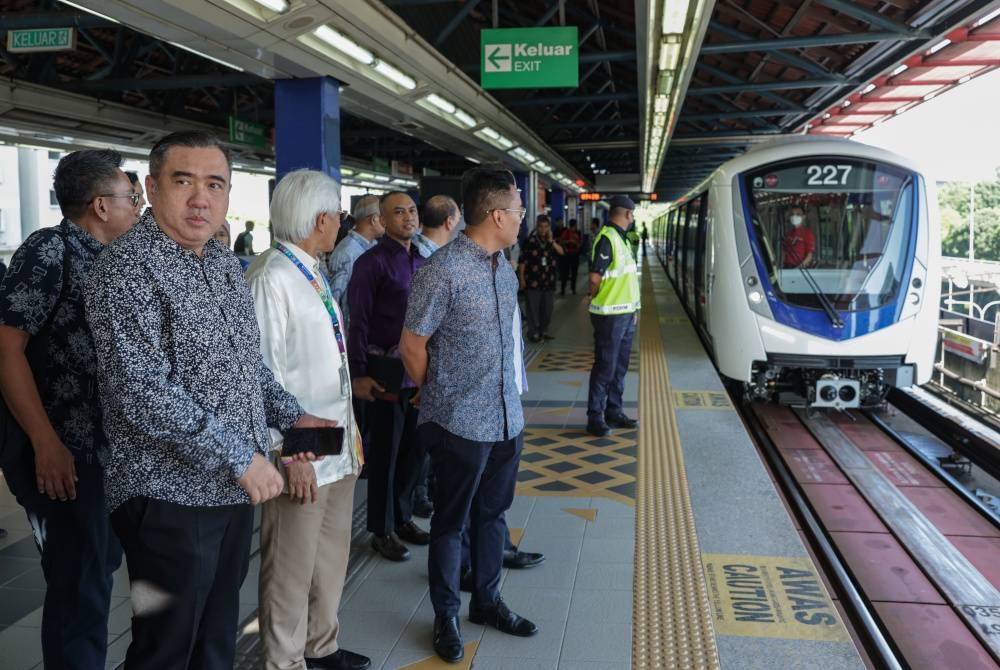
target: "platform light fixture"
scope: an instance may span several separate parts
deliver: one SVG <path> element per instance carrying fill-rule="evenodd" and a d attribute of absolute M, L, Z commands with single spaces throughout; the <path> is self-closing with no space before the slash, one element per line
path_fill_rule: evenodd
<path fill-rule="evenodd" d="M 876 86 L 874 83 L 869 83 L 861 92 L 862 95 L 866 95 L 866 94 L 871 92 L 871 91 L 875 90 Z"/>
<path fill-rule="evenodd" d="M 288 2 L 285 0 L 253 0 L 258 4 L 276 13 L 282 13 L 288 10 L 289 6 Z"/>
<path fill-rule="evenodd" d="M 660 46 L 659 67 L 660 71 L 672 71 L 676 70 L 679 60 L 681 51 L 681 35 L 677 34 L 671 34 L 669 35 L 664 35 Z"/>
<path fill-rule="evenodd" d="M 239 72 L 244 72 L 243 68 L 192 48 L 176 42 L 167 42 L 171 45 L 188 52 Z"/>
<path fill-rule="evenodd" d="M 932 55 L 936 53 L 952 43 L 952 41 L 946 38 L 939 42 L 933 46 L 928 50 L 927 55 Z"/>
<path fill-rule="evenodd" d="M 312 32 L 313 34 L 328 45 L 359 62 L 365 65 L 373 65 L 375 61 L 375 57 L 372 53 L 355 42 L 327 25 L 322 25 Z"/>
<path fill-rule="evenodd" d="M 895 76 L 901 74 L 910 68 L 904 63 L 895 68 L 890 74 L 890 76 Z"/>
<path fill-rule="evenodd" d="M 663 34 L 678 34 L 683 33 L 686 25 L 689 4 L 688 0 L 665 0 L 663 6 L 663 13 L 662 30 Z"/>
<path fill-rule="evenodd" d="M 518 159 L 526 165 L 530 165 L 538 160 L 537 157 L 521 147 L 516 147 L 507 153 Z"/>
<path fill-rule="evenodd" d="M 401 87 L 407 90 L 412 90 L 416 88 L 416 81 L 411 77 L 395 67 L 380 59 L 376 59 L 373 67 L 374 71 Z"/>
<path fill-rule="evenodd" d="M 553 171 L 552 166 L 544 162 L 539 160 L 530 166 L 536 171 L 543 174 L 547 174 Z"/>
<path fill-rule="evenodd" d="M 63 4 L 88 13 L 119 25 L 121 22 L 116 19 L 88 8 L 78 3 L 65 0 L 58 0 Z"/>
<path fill-rule="evenodd" d="M 474 132 L 477 137 L 484 140 L 493 146 L 507 152 L 510 148 L 514 146 L 513 142 L 489 126 L 485 126 Z"/>
<path fill-rule="evenodd" d="M 476 119 L 467 112 L 445 98 L 435 93 L 431 93 L 417 100 L 417 104 L 454 125 L 464 129 L 470 129 L 478 124 L 478 120 Z"/>

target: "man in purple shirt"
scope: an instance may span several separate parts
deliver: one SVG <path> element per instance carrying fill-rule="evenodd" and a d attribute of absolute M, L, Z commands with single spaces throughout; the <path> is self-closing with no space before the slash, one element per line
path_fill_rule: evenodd
<path fill-rule="evenodd" d="M 429 544 L 429 535 L 412 521 L 413 491 L 420 472 L 424 451 L 415 437 L 417 410 L 413 403 L 417 387 L 405 375 L 399 391 L 391 393 L 369 373 L 369 355 L 376 355 L 399 359 L 398 347 L 410 292 L 411 278 L 425 260 L 411 243 L 418 226 L 417 206 L 407 193 L 395 191 L 384 195 L 380 201 L 381 219 L 387 232 L 376 245 L 357 258 L 347 291 L 347 300 L 351 316 L 348 337 L 348 353 L 355 397 L 373 402 L 365 418 L 371 429 L 371 444 L 366 448 L 368 481 L 368 506 L 367 529 L 374 534 L 372 547 L 390 561 L 406 561 L 411 553 L 400 540 L 419 545 Z"/>

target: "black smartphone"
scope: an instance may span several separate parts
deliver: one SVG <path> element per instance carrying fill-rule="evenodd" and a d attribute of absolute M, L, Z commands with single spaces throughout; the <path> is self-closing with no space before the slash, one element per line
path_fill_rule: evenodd
<path fill-rule="evenodd" d="M 316 427 L 312 428 L 291 428 L 283 434 L 282 456 L 293 456 L 300 453 L 311 452 L 318 456 L 337 455 L 342 452 L 345 429 L 341 427 Z"/>

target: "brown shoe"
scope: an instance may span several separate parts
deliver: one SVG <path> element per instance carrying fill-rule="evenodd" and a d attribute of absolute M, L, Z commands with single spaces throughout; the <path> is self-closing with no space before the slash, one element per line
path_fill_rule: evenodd
<path fill-rule="evenodd" d="M 408 543 L 421 546 L 430 544 L 430 536 L 428 532 L 423 530 L 411 520 L 405 524 L 396 528 L 395 535 L 400 539 Z"/>
<path fill-rule="evenodd" d="M 410 553 L 406 546 L 402 544 L 394 534 L 384 536 L 374 536 L 371 543 L 373 548 L 380 554 L 390 561 L 402 562 L 410 559 Z"/>

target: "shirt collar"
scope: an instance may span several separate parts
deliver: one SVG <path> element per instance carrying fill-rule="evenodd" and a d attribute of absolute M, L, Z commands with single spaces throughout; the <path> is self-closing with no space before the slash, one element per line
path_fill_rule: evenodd
<path fill-rule="evenodd" d="M 191 250 L 183 247 L 165 232 L 156 221 L 151 208 L 147 209 L 136 224 L 133 230 L 148 237 L 153 243 L 163 248 L 165 252 L 176 254 L 201 261 L 222 256 L 226 251 L 218 240 L 211 238 L 204 245 L 201 258 Z"/>
<path fill-rule="evenodd" d="M 378 242 L 375 239 L 369 240 L 364 236 L 359 233 L 355 230 L 350 230 L 347 235 L 359 244 L 365 249 L 371 248 L 373 246 Z"/>
<path fill-rule="evenodd" d="M 83 245 L 87 249 L 95 253 L 101 252 L 105 245 L 91 235 L 88 231 L 66 217 L 63 221 L 67 224 L 67 228 Z"/>
<path fill-rule="evenodd" d="M 311 269 L 317 269 L 320 261 L 306 252 L 300 247 L 291 242 L 280 240 L 281 244 L 296 256 L 302 264 Z"/>
<path fill-rule="evenodd" d="M 406 253 L 406 249 L 403 245 L 386 234 L 379 239 L 378 244 L 388 251 L 393 254 Z M 410 250 L 410 255 L 420 255 L 418 248 L 411 239 Z"/>
<path fill-rule="evenodd" d="M 463 231 L 461 234 L 457 235 L 452 244 L 459 243 L 458 248 L 483 260 L 491 259 L 493 256 L 475 242 Z"/>

